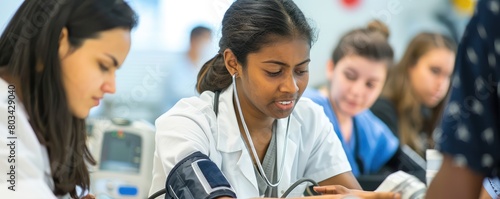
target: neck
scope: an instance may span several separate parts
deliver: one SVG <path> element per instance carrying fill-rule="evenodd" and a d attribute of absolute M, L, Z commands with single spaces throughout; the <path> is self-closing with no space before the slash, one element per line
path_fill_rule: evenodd
<path fill-rule="evenodd" d="M 336 101 L 330 100 L 332 107 L 337 118 L 338 123 L 341 130 L 341 134 L 342 134 L 345 141 L 348 142 L 350 139 L 352 134 L 353 120 L 351 115 L 348 115 L 342 112 L 335 102 Z"/>
<path fill-rule="evenodd" d="M 257 157 L 252 155 L 253 162 L 263 162 L 264 157 L 272 137 L 273 129 L 272 131 L 273 126 L 274 118 L 266 117 L 258 117 L 256 113 L 255 109 L 245 109 L 245 103 L 241 101 L 241 107 L 242 113 L 244 118 L 241 118 L 239 113 L 238 106 L 235 99 L 233 99 L 233 104 L 237 119 L 240 132 L 243 139 L 247 146 L 250 146 L 250 140 L 249 140 L 243 125 L 245 123 L 252 141 L 252 143 L 257 153 Z"/>
<path fill-rule="evenodd" d="M 263 116 L 263 114 L 249 102 L 245 97 L 241 97 L 242 95 L 238 91 L 238 96 L 234 95 L 233 100 L 233 105 L 237 118 L 240 129 L 242 134 L 246 134 L 243 127 L 243 122 L 245 123 L 248 129 L 249 133 L 252 137 L 261 137 L 262 135 L 271 135 L 272 131 L 273 123 L 275 119 L 267 116 Z M 239 111 L 236 97 L 238 97 L 241 110 L 244 118 L 241 118 Z M 262 137 L 268 137 L 264 136 Z"/>
<path fill-rule="evenodd" d="M 245 110 L 244 106 L 241 107 L 243 113 L 244 121 L 248 129 L 249 133 L 252 137 L 258 137 L 262 135 L 270 134 L 272 131 L 273 124 L 275 120 L 274 118 L 267 117 L 265 118 L 259 117 L 252 113 L 251 111 Z M 242 133 L 246 133 L 244 131 L 242 118 L 240 118 L 240 115 L 236 103 L 234 103 L 234 107 L 239 125 Z"/>
<path fill-rule="evenodd" d="M 190 48 L 188 52 L 188 57 L 193 64 L 195 64 L 199 61 L 200 57 L 195 48 Z"/>
<path fill-rule="evenodd" d="M 335 101 L 330 99 L 331 100 L 329 100 L 335 114 L 340 125 L 350 122 L 352 123 L 352 116 L 348 115 L 343 113 L 337 105 Z"/>

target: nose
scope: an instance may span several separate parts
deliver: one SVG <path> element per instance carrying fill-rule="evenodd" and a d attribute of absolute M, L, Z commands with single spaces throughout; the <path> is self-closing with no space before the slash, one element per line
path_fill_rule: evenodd
<path fill-rule="evenodd" d="M 281 85 L 280 87 L 280 91 L 286 93 L 294 93 L 298 92 L 299 88 L 297 84 L 296 80 L 293 74 L 291 74 L 286 77 L 284 81 Z"/>
<path fill-rule="evenodd" d="M 104 81 L 102 87 L 101 85 L 101 89 L 104 93 L 108 93 L 113 94 L 116 92 L 115 80 L 115 76 L 113 74 L 108 80 Z"/>
<path fill-rule="evenodd" d="M 450 80 L 450 78 L 448 77 L 442 76 L 444 77 L 439 78 L 437 82 L 437 87 L 439 92 L 446 92 L 449 86 Z"/>
<path fill-rule="evenodd" d="M 365 92 L 365 83 L 362 81 L 357 81 L 353 83 L 350 89 L 350 92 L 352 95 L 357 97 L 358 96 Z"/>

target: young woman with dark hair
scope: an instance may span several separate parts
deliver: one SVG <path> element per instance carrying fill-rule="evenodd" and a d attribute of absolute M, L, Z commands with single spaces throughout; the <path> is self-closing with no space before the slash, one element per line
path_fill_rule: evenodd
<path fill-rule="evenodd" d="M 226 12 L 222 21 L 222 37 L 219 43 L 220 50 L 216 56 L 205 64 L 199 72 L 197 87 L 200 96 L 182 99 L 171 109 L 156 120 L 156 147 L 153 172 L 153 181 L 150 194 L 166 188 L 168 198 L 222 198 L 281 197 L 293 183 L 303 178 L 309 178 L 323 185 L 340 185 L 337 193 L 367 194 L 379 197 L 394 198 L 394 193 L 368 193 L 348 190 L 361 188 L 354 177 L 340 142 L 333 129 L 332 125 L 319 106 L 307 99 L 300 99 L 308 83 L 309 75 L 310 49 L 315 36 L 304 15 L 292 0 L 238 0 L 233 3 Z M 304 183 L 294 189 L 289 196 L 300 197 L 304 191 L 306 184 Z M 336 198 L 343 197 L 330 195 L 322 198 Z"/>
<path fill-rule="evenodd" d="M 0 122 L 1 145 L 5 147 L 10 143 L 15 143 L 15 158 L 12 162 L 4 161 L 0 164 L 2 171 L 15 170 L 14 180 L 4 186 L 5 181 L 2 182 L 1 196 L 7 198 L 53 198 L 70 195 L 77 198 L 76 185 L 87 191 L 89 187 L 89 173 L 87 166 L 95 163 L 86 145 L 85 119 L 92 107 L 97 105 L 105 93 L 115 93 L 115 72 L 122 64 L 130 49 L 130 32 L 137 22 L 137 16 L 127 3 L 120 0 L 47 0 L 30 0 L 23 2 L 0 37 Z M 13 152 L 8 150 L 0 150 L 0 157 L 7 158 Z"/>

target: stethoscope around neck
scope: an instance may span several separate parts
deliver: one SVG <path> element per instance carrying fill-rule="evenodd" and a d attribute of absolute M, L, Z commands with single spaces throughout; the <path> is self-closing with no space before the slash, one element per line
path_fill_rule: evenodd
<path fill-rule="evenodd" d="M 263 178 L 267 185 L 273 187 L 277 187 L 280 183 L 282 179 L 284 170 L 284 163 L 285 153 L 287 150 L 288 140 L 287 142 L 288 136 L 288 132 L 290 120 L 290 116 L 288 117 L 285 138 L 285 144 L 284 149 L 282 154 L 280 170 L 279 176 L 277 182 L 273 184 L 267 177 L 258 158 L 255 148 L 247 127 L 242 113 L 237 91 L 236 86 L 236 74 L 232 75 L 233 86 L 233 90 L 238 110 L 239 115 L 242 122 L 246 137 L 247 137 L 250 146 L 249 148 L 245 142 L 245 146 L 251 150 L 259 171 L 260 176 Z M 310 182 L 315 186 L 319 186 L 318 183 L 311 179 L 306 178 L 302 178 L 291 185 L 283 194 L 280 198 L 286 198 L 290 194 L 292 190 L 300 184 L 304 182 Z M 150 195 L 147 199 L 153 199 L 163 194 L 166 194 L 166 187 Z M 221 92 L 215 92 L 214 103 L 214 109 L 216 116 L 218 112 L 218 97 Z M 319 195 L 313 191 L 315 190 L 310 190 L 313 195 Z"/>
<path fill-rule="evenodd" d="M 277 181 L 274 183 L 271 182 L 265 173 L 261 163 L 259 160 L 255 147 L 252 140 L 247 126 L 244 117 L 242 113 L 241 106 L 239 101 L 238 94 L 236 86 L 236 78 L 237 72 L 232 75 L 233 90 L 234 96 L 238 110 L 238 111 L 248 143 L 249 144 L 245 143 L 246 149 L 250 151 L 253 153 L 251 153 L 259 171 L 260 176 L 262 177 L 268 186 L 273 187 L 277 187 L 280 183 L 282 179 L 284 170 L 284 162 L 285 154 L 287 150 L 288 140 L 287 142 L 290 120 L 290 116 L 288 116 L 285 136 L 285 140 L 284 149 L 282 153 L 281 159 L 281 163 L 279 171 L 279 175 Z"/>

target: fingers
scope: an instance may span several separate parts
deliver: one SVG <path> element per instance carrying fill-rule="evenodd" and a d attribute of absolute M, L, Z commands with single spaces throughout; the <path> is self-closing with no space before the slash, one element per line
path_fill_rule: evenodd
<path fill-rule="evenodd" d="M 349 194 L 350 192 L 350 190 L 343 186 L 339 185 L 330 185 L 328 186 L 319 186 L 313 187 L 314 191 L 315 191 L 322 194 Z"/>
<path fill-rule="evenodd" d="M 368 199 L 401 199 L 401 195 L 399 193 L 385 192 L 357 192 L 352 194 L 361 198 Z"/>
<path fill-rule="evenodd" d="M 353 198 L 374 199 L 401 199 L 401 195 L 399 193 L 385 192 L 370 192 L 358 190 L 350 190 L 342 186 L 338 185 L 331 185 L 329 186 L 321 186 L 313 187 L 314 191 L 315 191 L 324 195 L 332 195 L 329 197 L 336 198 L 348 199 Z"/>
<path fill-rule="evenodd" d="M 391 197 L 394 197 L 394 194 L 388 194 L 390 195 L 385 194 L 373 193 L 373 192 L 369 194 L 341 194 L 325 195 L 308 197 L 306 198 L 317 199 L 394 199 Z"/>

